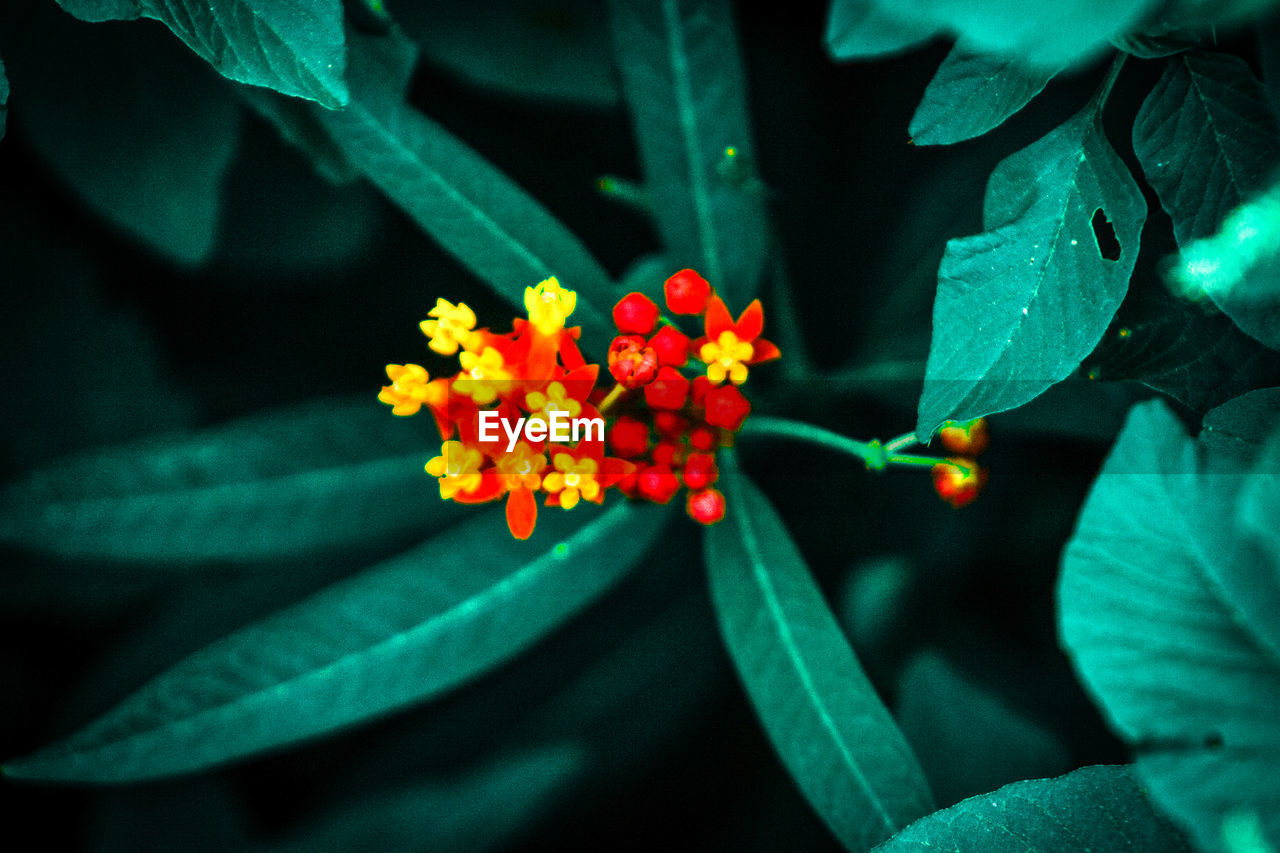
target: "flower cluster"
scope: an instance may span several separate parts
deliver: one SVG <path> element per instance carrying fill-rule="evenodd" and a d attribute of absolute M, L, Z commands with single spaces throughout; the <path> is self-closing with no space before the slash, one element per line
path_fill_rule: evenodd
<path fill-rule="evenodd" d="M 987 446 L 988 440 L 987 426 L 984 417 L 965 422 L 946 421 L 939 432 L 939 438 L 944 447 L 956 454 L 933 466 L 931 472 L 934 488 L 942 499 L 957 509 L 974 501 L 988 479 L 988 472 L 979 466 L 975 458 Z"/>
<path fill-rule="evenodd" d="M 613 389 L 597 388 L 601 365 L 588 363 L 577 346 L 581 328 L 565 326 L 578 297 L 552 277 L 525 291 L 526 319 L 516 318 L 510 332 L 500 334 L 477 326 L 476 314 L 467 306 L 440 299 L 420 326 L 433 353 L 457 357 L 461 370 L 433 379 L 421 364 L 390 365 L 379 398 L 395 415 L 410 416 L 426 407 L 434 418 L 443 442 L 440 453 L 425 464 L 427 473 L 437 478 L 442 499 L 478 504 L 505 498 L 507 524 L 516 538 L 528 538 L 535 527 L 540 494 L 545 505 L 571 509 L 584 500 L 600 504 L 611 487 L 632 498 L 667 504 L 686 486 L 688 515 L 707 525 L 723 518 L 724 496 L 712 486 L 717 480 L 716 449 L 729 446 L 751 407 L 739 388 L 754 365 L 780 356 L 777 347 L 762 337 L 764 311 L 757 299 L 735 320 L 707 281 L 690 269 L 669 277 L 664 288 L 667 307 L 675 315 L 702 315 L 704 335 L 691 340 L 644 295 L 631 292 L 616 304 L 612 315 L 621 333 L 609 347 L 607 361 Z M 556 431 L 572 418 L 573 434 Z M 705 369 L 691 369 L 691 355 L 705 364 Z M 591 422 L 608 426 L 593 434 Z M 580 437 L 577 424 L 588 426 Z"/>

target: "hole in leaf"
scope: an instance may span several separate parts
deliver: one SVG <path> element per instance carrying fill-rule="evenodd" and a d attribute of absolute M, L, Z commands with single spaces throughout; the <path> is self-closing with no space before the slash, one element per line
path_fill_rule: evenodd
<path fill-rule="evenodd" d="M 1103 259 L 1115 261 L 1121 257 L 1121 247 L 1112 224 L 1106 216 L 1102 208 L 1097 208 L 1094 213 L 1091 220 L 1091 224 L 1100 255 Z"/>

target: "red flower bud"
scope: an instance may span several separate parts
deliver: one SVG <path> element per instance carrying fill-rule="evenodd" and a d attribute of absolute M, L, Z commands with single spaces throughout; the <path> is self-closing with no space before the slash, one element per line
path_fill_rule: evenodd
<path fill-rule="evenodd" d="M 613 308 L 612 316 L 615 323 L 621 332 L 642 335 L 647 335 L 653 330 L 659 315 L 659 308 L 652 300 L 638 292 L 632 292 L 623 297 Z"/>
<path fill-rule="evenodd" d="M 942 443 L 951 452 L 968 456 L 977 456 L 986 448 L 989 438 L 985 417 L 969 421 L 946 421 L 938 434 Z"/>
<path fill-rule="evenodd" d="M 668 410 L 660 410 L 653 415 L 655 429 L 663 436 L 669 438 L 677 438 L 682 436 L 689 427 L 689 421 L 675 412 Z"/>
<path fill-rule="evenodd" d="M 718 446 L 719 440 L 718 430 L 704 424 L 700 424 L 692 429 L 688 435 L 690 445 L 696 450 L 708 452 L 712 451 Z"/>
<path fill-rule="evenodd" d="M 704 489 L 718 480 L 718 471 L 713 454 L 701 452 L 693 452 L 688 455 L 683 472 L 683 479 L 686 486 L 693 490 Z"/>
<path fill-rule="evenodd" d="M 692 401 L 695 406 L 700 406 L 704 405 L 705 396 L 710 389 L 714 387 L 705 375 L 699 375 L 693 380 L 691 390 L 691 397 Z"/>
<path fill-rule="evenodd" d="M 706 408 L 705 420 L 708 424 L 736 432 L 750 411 L 750 403 L 733 384 L 726 384 L 706 392 L 703 402 Z"/>
<path fill-rule="evenodd" d="M 689 359 L 690 338 L 673 326 L 668 325 L 663 327 L 649 339 L 648 344 L 657 353 L 660 365 L 683 366 L 687 364 Z"/>
<path fill-rule="evenodd" d="M 711 289 L 710 284 L 693 269 L 684 269 L 669 277 L 664 284 L 664 293 L 667 305 L 672 312 L 678 314 L 700 314 L 704 312 Z"/>
<path fill-rule="evenodd" d="M 679 479 L 668 466 L 659 464 L 647 467 L 639 473 L 636 486 L 638 494 L 642 497 L 653 502 L 663 504 L 668 503 L 680 488 L 680 483 Z"/>
<path fill-rule="evenodd" d="M 646 346 L 643 338 L 637 335 L 620 335 L 613 340 L 607 355 L 609 371 L 615 380 L 625 388 L 632 389 L 643 387 L 654 381 L 658 373 L 659 368 L 657 355 L 652 348 Z"/>
<path fill-rule="evenodd" d="M 701 491 L 691 491 L 688 496 L 686 506 L 687 513 L 696 521 L 705 525 L 713 524 L 723 519 L 725 512 L 725 499 L 723 494 L 714 488 L 708 488 Z"/>
<path fill-rule="evenodd" d="M 687 399 L 690 386 L 689 380 L 673 367 L 665 366 L 659 369 L 655 380 L 646 386 L 644 390 L 646 401 L 650 407 L 657 409 L 669 409 L 674 410 L 682 407 Z"/>
<path fill-rule="evenodd" d="M 651 457 L 654 463 L 674 468 L 678 467 L 683 461 L 683 449 L 679 444 L 669 441 L 661 441 L 654 447 Z"/>
<path fill-rule="evenodd" d="M 619 456 L 625 458 L 634 458 L 642 455 L 647 452 L 649 441 L 649 430 L 646 424 L 638 419 L 627 416 L 621 416 L 609 429 L 606 437 L 609 447 Z"/>

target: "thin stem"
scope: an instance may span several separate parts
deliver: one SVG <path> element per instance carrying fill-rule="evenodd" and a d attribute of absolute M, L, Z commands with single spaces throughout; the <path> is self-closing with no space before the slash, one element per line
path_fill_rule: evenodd
<path fill-rule="evenodd" d="M 617 383 L 596 408 L 602 417 L 617 400 L 627 393 L 628 390 L 621 383 Z"/>
<path fill-rule="evenodd" d="M 896 454 L 903 449 L 920 443 L 917 438 L 915 432 L 911 432 L 897 437 L 885 443 L 884 448 L 885 452 L 891 456 Z"/>
<path fill-rule="evenodd" d="M 823 428 L 803 422 L 768 416 L 754 416 L 744 423 L 740 435 L 766 437 L 770 436 L 804 441 L 833 449 L 860 459 L 870 468 L 880 471 L 886 463 L 888 456 L 878 441 L 860 442 Z"/>
<path fill-rule="evenodd" d="M 911 466 L 924 466 L 931 467 L 938 464 L 946 463 L 949 461 L 943 458 L 925 456 L 898 454 L 893 454 L 888 459 L 888 464 L 892 465 Z"/>
<path fill-rule="evenodd" d="M 1100 112 L 1107 100 L 1126 60 L 1127 54 L 1119 52 L 1113 61 L 1101 86 L 1095 95 L 1092 104 L 1094 112 Z"/>

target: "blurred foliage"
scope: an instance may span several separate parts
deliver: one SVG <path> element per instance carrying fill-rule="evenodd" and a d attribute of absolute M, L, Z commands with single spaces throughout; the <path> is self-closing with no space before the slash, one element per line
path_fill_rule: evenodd
<path fill-rule="evenodd" d="M 716 0 L 507 0 L 492 4 L 363 0 L 13 0 L 0 9 L 0 265 L 9 302 L 0 325 L 6 416 L 0 423 L 0 686 L 0 819 L 47 850 L 869 850 L 1280 850 L 1280 539 L 1280 411 L 1275 216 L 1280 18 L 1268 0 L 1063 0 L 1047 6 L 996 0 L 837 0 L 772 6 Z M 440 296 L 498 318 L 549 274 L 576 290 L 584 351 L 607 348 L 613 302 L 695 266 L 739 307 L 759 295 L 784 359 L 750 378 L 754 410 L 849 436 L 930 435 L 943 420 L 991 416 L 990 484 L 974 506 L 956 512 L 932 495 L 926 470 L 868 471 L 863 459 L 780 432 L 742 435 L 720 467 L 728 518 L 703 531 L 678 512 L 610 498 L 603 508 L 545 509 L 531 541 L 511 540 L 498 510 L 443 504 L 421 466 L 438 448 L 427 422 L 394 418 L 375 400 L 384 364 L 425 354 L 414 325 Z"/>

